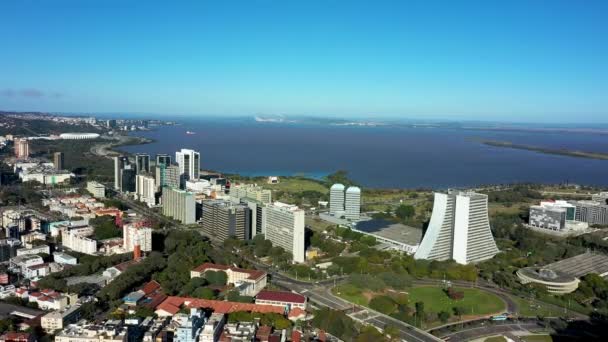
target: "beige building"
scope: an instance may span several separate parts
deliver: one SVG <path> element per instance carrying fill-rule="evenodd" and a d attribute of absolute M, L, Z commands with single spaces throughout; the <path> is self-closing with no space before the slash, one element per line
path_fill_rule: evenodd
<path fill-rule="evenodd" d="M 51 333 L 57 330 L 63 329 L 66 325 L 75 322 L 79 319 L 80 315 L 80 306 L 73 306 L 64 310 L 56 311 L 51 312 L 41 317 L 41 327 L 47 332 Z"/>
<path fill-rule="evenodd" d="M 227 283 L 232 284 L 238 287 L 241 284 L 245 283 L 249 285 L 245 291 L 242 294 L 250 296 L 254 296 L 266 286 L 267 282 L 267 275 L 265 271 L 242 269 L 231 266 L 208 263 L 204 263 L 191 271 L 191 278 L 203 277 L 204 273 L 208 271 L 224 271 L 227 275 Z"/>

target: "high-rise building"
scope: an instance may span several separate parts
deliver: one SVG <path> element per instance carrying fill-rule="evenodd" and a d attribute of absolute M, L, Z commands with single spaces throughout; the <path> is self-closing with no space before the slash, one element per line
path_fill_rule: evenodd
<path fill-rule="evenodd" d="M 182 177 L 180 174 L 179 166 L 175 165 L 167 165 L 161 164 L 156 167 L 156 173 L 155 175 L 157 188 L 159 190 L 166 186 L 167 187 L 179 189 L 182 188 Z"/>
<path fill-rule="evenodd" d="M 529 224 L 534 227 L 553 230 L 560 231 L 564 229 L 566 225 L 566 215 L 567 213 L 565 208 L 552 206 L 534 205 L 530 206 L 529 215 Z"/>
<path fill-rule="evenodd" d="M 152 229 L 148 227 L 141 227 L 136 224 L 125 224 L 123 227 L 123 248 L 126 252 L 130 252 L 134 251 L 134 245 L 139 244 L 141 251 L 150 252 L 152 251 Z"/>
<path fill-rule="evenodd" d="M 166 187 L 162 187 L 162 201 L 163 215 L 171 217 L 179 221 L 184 224 L 194 224 L 196 221 L 196 206 L 195 197 L 193 193 L 178 189 Z"/>
<path fill-rule="evenodd" d="M 62 231 L 62 245 L 65 247 L 77 252 L 92 255 L 97 253 L 97 241 L 89 238 L 78 233 L 79 232 L 71 231 L 66 229 Z"/>
<path fill-rule="evenodd" d="M 54 168 L 57 170 L 63 170 L 65 165 L 64 164 L 64 153 L 62 152 L 55 152 L 53 155 L 53 160 Z"/>
<path fill-rule="evenodd" d="M 106 121 L 106 127 L 111 129 L 116 127 L 117 125 L 117 124 L 116 120 L 111 119 Z"/>
<path fill-rule="evenodd" d="M 600 193 L 592 195 L 592 200 L 599 203 L 604 205 L 608 204 L 608 192 L 600 192 Z"/>
<path fill-rule="evenodd" d="M 15 139 L 14 140 L 14 144 L 15 154 L 18 159 L 25 159 L 29 158 L 29 141 L 25 138 L 17 138 Z"/>
<path fill-rule="evenodd" d="M 170 155 L 166 154 L 156 154 L 156 159 L 155 157 L 156 165 L 155 163 L 156 166 L 163 165 L 167 166 L 172 164 L 172 159 Z"/>
<path fill-rule="evenodd" d="M 575 215 L 576 221 L 586 222 L 590 225 L 608 225 L 608 205 L 600 202 L 594 201 L 583 200 L 581 201 L 573 201 L 572 204 L 576 206 L 576 211 Z"/>
<path fill-rule="evenodd" d="M 345 188 L 343 184 L 337 183 L 331 186 L 330 191 L 330 199 L 329 210 L 330 214 L 340 217 L 344 215 L 345 206 L 344 208 L 345 195 L 344 192 Z"/>
<path fill-rule="evenodd" d="M 348 187 L 345 193 L 345 218 L 349 220 L 360 220 L 361 191 L 360 188 L 353 186 Z"/>
<path fill-rule="evenodd" d="M 113 158 L 114 160 L 114 189 L 120 191 L 121 189 L 121 170 L 126 166 L 124 165 L 128 165 L 128 158 L 125 156 L 117 156 Z"/>
<path fill-rule="evenodd" d="M 266 229 L 265 238 L 270 241 L 275 246 L 281 247 L 286 251 L 291 253 L 293 257 L 293 261 L 300 263 L 305 261 L 305 215 L 304 211 L 296 206 L 279 202 L 275 202 L 266 206 Z"/>
<path fill-rule="evenodd" d="M 247 240 L 251 239 L 250 209 L 246 205 L 238 204 L 233 204 L 232 202 L 223 200 L 207 200 L 203 202 L 202 218 L 201 221 L 203 232 L 220 240 L 223 241 L 230 237 L 234 237 L 241 240 Z"/>
<path fill-rule="evenodd" d="M 499 252 L 491 232 L 488 215 L 488 195 L 471 192 L 451 192 L 445 193 L 435 193 L 435 197 L 431 219 L 427 230 L 414 256 L 417 259 L 444 260 L 452 259 L 461 264 L 466 264 L 486 260 L 491 258 Z"/>
<path fill-rule="evenodd" d="M 148 154 L 136 154 L 135 159 L 135 164 L 136 172 L 137 174 L 148 173 L 150 172 L 150 155 Z"/>
<path fill-rule="evenodd" d="M 87 183 L 87 191 L 88 191 L 96 198 L 105 198 L 105 186 L 102 184 L 94 181 L 90 181 L 88 182 Z"/>
<path fill-rule="evenodd" d="M 120 192 L 126 193 L 135 192 L 136 188 L 136 172 L 132 164 L 123 166 L 125 167 L 120 171 Z"/>
<path fill-rule="evenodd" d="M 156 205 L 156 185 L 155 179 L 153 176 L 146 174 L 136 174 L 136 190 L 137 199 L 145 203 L 151 207 Z"/>
<path fill-rule="evenodd" d="M 252 200 L 258 201 L 265 204 L 271 203 L 272 200 L 271 191 L 263 188 L 254 184 L 239 184 L 231 186 L 230 191 L 230 196 L 240 199 L 245 198 Z"/>
<path fill-rule="evenodd" d="M 181 151 L 176 152 L 176 161 L 179 166 L 180 170 L 180 174 L 183 175 L 185 180 L 198 179 L 200 174 L 200 153 L 193 150 L 187 149 L 181 149 Z"/>

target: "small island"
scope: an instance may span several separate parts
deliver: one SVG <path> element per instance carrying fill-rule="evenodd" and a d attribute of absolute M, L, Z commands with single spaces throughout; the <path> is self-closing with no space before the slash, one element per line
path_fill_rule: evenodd
<path fill-rule="evenodd" d="M 491 146 L 516 149 L 533 151 L 547 154 L 551 154 L 583 158 L 604 160 L 608 160 L 608 154 L 604 153 L 594 152 L 589 152 L 572 150 L 560 149 L 553 149 L 544 147 L 540 147 L 531 145 L 519 144 L 514 143 L 505 141 L 481 140 L 483 144 Z"/>

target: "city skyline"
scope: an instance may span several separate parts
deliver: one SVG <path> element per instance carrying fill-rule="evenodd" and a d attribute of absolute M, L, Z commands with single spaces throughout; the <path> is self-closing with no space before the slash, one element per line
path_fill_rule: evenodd
<path fill-rule="evenodd" d="M 607 4 L 599 1 L 580 3 L 561 1 L 546 4 L 521 1 L 498 5 L 469 0 L 456 5 L 445 2 L 327 2 L 317 1 L 281 3 L 260 2 L 190 3 L 175 9 L 153 4 L 143 8 L 132 3 L 59 1 L 54 3 L 5 3 L 0 6 L 0 17 L 5 25 L 16 29 L 0 32 L 5 49 L 0 71 L 0 110 L 101 113 L 116 112 L 230 116 L 254 115 L 258 113 L 341 117 L 437 119 L 530 122 L 566 121 L 570 115 L 580 122 L 605 122 L 608 102 L 605 97 L 608 49 L 602 42 L 607 32 L 603 19 Z"/>

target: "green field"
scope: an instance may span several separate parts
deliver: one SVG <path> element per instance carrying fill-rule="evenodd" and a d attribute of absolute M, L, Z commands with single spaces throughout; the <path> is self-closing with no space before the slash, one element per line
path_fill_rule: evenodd
<path fill-rule="evenodd" d="M 484 342 L 505 342 L 507 341 L 505 337 L 501 336 L 492 336 L 494 337 L 489 337 L 484 340 Z"/>
<path fill-rule="evenodd" d="M 277 184 L 263 184 L 264 187 L 273 190 L 280 191 L 284 191 L 289 193 L 293 193 L 305 191 L 317 191 L 326 194 L 329 192 L 329 188 L 322 183 L 321 182 L 309 179 L 297 177 L 280 177 L 280 182 Z"/>
<path fill-rule="evenodd" d="M 526 342 L 552 342 L 553 340 L 551 336 L 549 335 L 530 335 L 526 336 L 522 336 L 521 339 Z"/>
<path fill-rule="evenodd" d="M 420 301 L 424 302 L 425 310 L 436 312 L 445 311 L 452 312 L 454 307 L 459 307 L 463 308 L 467 315 L 486 315 L 505 311 L 505 304 L 500 298 L 493 294 L 476 289 L 468 288 L 456 288 L 456 290 L 465 292 L 463 300 L 452 300 L 445 294 L 442 288 L 425 286 L 413 288 L 409 290 L 409 299 L 410 303 L 414 303 Z"/>
<path fill-rule="evenodd" d="M 363 306 L 367 306 L 368 305 L 368 301 L 366 297 L 360 292 L 352 293 L 346 293 L 349 292 L 353 292 L 351 291 L 345 291 L 345 286 L 336 286 L 332 291 L 333 293 L 334 294 L 352 303 Z"/>
<path fill-rule="evenodd" d="M 564 311 L 562 309 L 558 309 L 543 303 L 536 301 L 531 303 L 529 300 L 514 296 L 511 296 L 513 300 L 517 303 L 519 310 L 519 316 L 534 317 L 538 316 L 549 317 L 560 317 L 564 315 Z"/>

